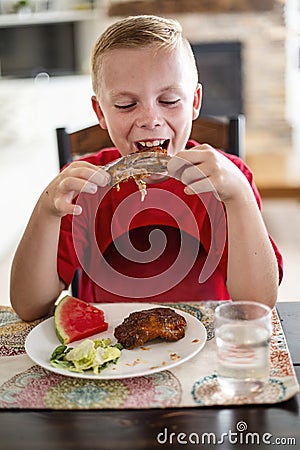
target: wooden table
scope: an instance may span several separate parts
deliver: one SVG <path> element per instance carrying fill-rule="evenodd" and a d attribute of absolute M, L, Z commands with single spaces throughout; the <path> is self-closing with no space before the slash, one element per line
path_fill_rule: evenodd
<path fill-rule="evenodd" d="M 77 411 L 47 411 L 1 410 L 0 415 L 0 450 L 101 450 L 137 450 L 141 449 L 150 450 L 157 448 L 194 448 L 241 449 L 300 448 L 300 394 L 285 402 L 268 406 L 210 407 L 176 409 Z M 298 379 L 300 381 L 300 302 L 278 303 L 278 311 L 287 340 Z M 249 433 L 249 439 L 259 439 L 260 445 L 234 443 L 235 435 L 231 435 L 230 442 L 226 436 L 223 443 L 212 444 L 214 438 L 221 440 L 222 433 L 236 433 L 238 427 L 246 426 Z M 196 439 L 196 435 L 202 439 L 204 433 L 210 433 L 211 445 L 208 445 L 208 436 L 206 435 L 206 445 L 184 444 L 185 441 Z M 288 445 L 288 438 L 297 442 L 293 445 L 292 440 Z M 274 445 L 281 440 L 281 445 Z"/>

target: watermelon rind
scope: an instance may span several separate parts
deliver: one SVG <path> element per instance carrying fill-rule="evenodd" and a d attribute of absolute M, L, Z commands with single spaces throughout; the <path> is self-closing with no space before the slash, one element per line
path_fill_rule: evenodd
<path fill-rule="evenodd" d="M 109 325 L 104 320 L 104 315 L 103 311 L 84 301 L 68 295 L 64 296 L 56 306 L 54 314 L 54 323 L 57 336 L 60 342 L 65 345 L 76 340 L 88 337 L 99 332 L 105 331 Z M 74 326 L 78 317 L 78 312 L 80 312 L 79 317 L 80 322 L 82 326 L 82 317 L 86 317 L 86 328 L 81 330 L 74 329 Z M 90 319 L 91 314 L 95 316 L 96 321 Z"/>
<path fill-rule="evenodd" d="M 65 345 L 69 343 L 69 337 L 65 334 L 62 326 L 60 322 L 60 319 L 62 307 L 64 303 L 68 300 L 69 296 L 67 294 L 66 296 L 62 298 L 58 304 L 56 306 L 54 314 L 54 320 L 55 328 L 57 336 L 61 343 L 65 344 Z"/>

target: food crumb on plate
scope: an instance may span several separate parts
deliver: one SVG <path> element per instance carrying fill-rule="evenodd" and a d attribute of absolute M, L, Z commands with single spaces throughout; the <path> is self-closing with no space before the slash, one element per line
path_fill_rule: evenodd
<path fill-rule="evenodd" d="M 177 353 L 173 352 L 171 353 L 170 354 L 170 359 L 174 361 L 179 360 L 180 358 L 179 354 L 178 356 Z"/>
<path fill-rule="evenodd" d="M 144 363 L 146 364 L 148 362 L 139 358 L 137 358 L 131 363 L 127 362 L 126 365 L 129 366 L 135 366 L 139 364 Z"/>

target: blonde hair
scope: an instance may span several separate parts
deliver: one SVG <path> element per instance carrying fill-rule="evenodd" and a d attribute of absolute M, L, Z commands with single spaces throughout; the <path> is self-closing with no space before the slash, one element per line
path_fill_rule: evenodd
<path fill-rule="evenodd" d="M 183 45 L 192 63 L 196 78 L 195 83 L 197 83 L 198 78 L 195 60 L 190 44 L 187 39 L 183 37 L 182 28 L 179 22 L 175 20 L 152 15 L 140 15 L 138 16 L 129 16 L 114 23 L 106 29 L 96 42 L 91 56 L 92 76 L 92 81 L 93 89 L 96 94 L 98 89 L 102 62 L 105 54 L 114 49 L 131 48 L 139 48 L 154 47 L 158 50 L 162 48 L 173 50 L 177 45 Z"/>

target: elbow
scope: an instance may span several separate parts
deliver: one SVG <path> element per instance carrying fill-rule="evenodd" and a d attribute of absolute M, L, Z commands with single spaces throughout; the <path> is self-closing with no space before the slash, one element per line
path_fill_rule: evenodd
<path fill-rule="evenodd" d="M 265 289 L 259 289 L 249 290 L 246 292 L 241 293 L 235 292 L 231 292 L 229 291 L 232 301 L 251 301 L 260 303 L 264 304 L 268 306 L 272 309 L 276 304 L 278 296 L 278 286 L 270 286 Z"/>
<path fill-rule="evenodd" d="M 30 309 L 26 304 L 25 299 L 23 299 L 19 296 L 14 295 L 14 293 L 12 289 L 11 290 L 10 295 L 10 299 L 11 305 L 13 309 L 16 313 L 23 321 L 28 322 L 32 321 L 38 318 Z"/>
<path fill-rule="evenodd" d="M 40 319 L 44 317 L 48 314 L 49 314 L 50 310 L 39 310 L 35 308 L 28 307 L 24 307 L 17 304 L 17 306 L 11 299 L 11 303 L 12 307 L 21 320 L 25 322 L 31 322 L 35 320 Z"/>
<path fill-rule="evenodd" d="M 278 288 L 277 285 L 273 292 L 270 292 L 267 296 L 266 294 L 265 304 L 266 304 L 271 308 L 275 307 L 278 297 Z"/>
<path fill-rule="evenodd" d="M 23 296 L 19 293 L 15 293 L 12 288 L 10 291 L 10 299 L 11 305 L 14 310 L 21 320 L 26 322 L 30 322 L 44 317 L 50 313 L 54 303 L 54 301 L 50 304 L 42 304 L 42 305 L 37 302 L 28 302 L 28 298 Z"/>
<path fill-rule="evenodd" d="M 230 297 L 234 301 L 252 301 L 261 303 L 273 308 L 276 304 L 278 298 L 279 276 L 277 265 L 274 264 L 271 270 L 262 272 L 257 271 L 247 276 L 232 279 L 232 277 L 227 279 L 227 287 Z"/>
<path fill-rule="evenodd" d="M 243 283 L 228 283 L 228 290 L 230 297 L 233 301 L 252 301 L 261 303 L 273 308 L 276 304 L 278 297 L 278 277 L 274 276 L 272 277 L 267 277 L 264 279 L 260 278 L 255 280 L 254 282 L 253 278 L 251 283 L 247 282 Z"/>

